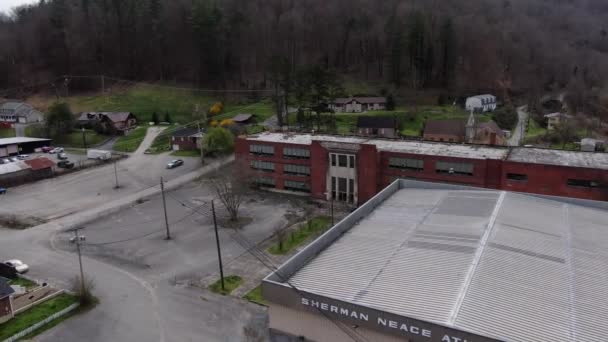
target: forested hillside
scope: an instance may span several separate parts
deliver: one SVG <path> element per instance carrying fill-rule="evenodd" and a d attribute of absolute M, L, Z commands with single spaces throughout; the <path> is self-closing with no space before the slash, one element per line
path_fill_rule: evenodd
<path fill-rule="evenodd" d="M 608 2 L 603 0 L 257 0 L 41 0 L 39 4 L 18 8 L 0 21 L 0 88 L 44 80 L 62 74 L 82 75 L 103 74 L 135 80 L 184 82 L 209 87 L 270 88 L 272 64 L 284 63 L 294 71 L 300 66 L 315 64 L 364 80 L 386 81 L 407 88 L 446 88 L 459 92 L 491 90 L 501 95 L 511 93 L 539 93 L 568 87 L 597 93 L 608 78 Z"/>

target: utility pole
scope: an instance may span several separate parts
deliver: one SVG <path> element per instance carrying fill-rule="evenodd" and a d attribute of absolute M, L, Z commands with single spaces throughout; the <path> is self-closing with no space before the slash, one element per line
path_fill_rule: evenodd
<path fill-rule="evenodd" d="M 85 291 L 84 275 L 82 262 L 81 253 L 80 243 L 86 239 L 84 236 L 79 236 L 78 231 L 78 230 L 82 228 L 78 228 L 74 229 L 74 231 L 75 235 L 74 240 L 76 244 L 77 248 L 80 272 L 80 285 L 81 289 L 80 296 L 84 295 Z"/>
<path fill-rule="evenodd" d="M 114 163 L 115 179 L 115 189 L 116 189 L 120 188 L 118 180 L 117 167 L 117 161 L 115 158 Z"/>
<path fill-rule="evenodd" d="M 330 199 L 330 210 L 331 222 L 332 228 L 334 225 L 334 202 L 333 195 Z"/>
<path fill-rule="evenodd" d="M 85 150 L 85 154 L 87 154 L 87 150 L 86 137 L 85 129 L 83 126 L 81 129 L 82 134 L 83 144 Z"/>
<path fill-rule="evenodd" d="M 170 240 L 171 238 L 167 214 L 166 203 L 165 197 L 164 186 L 163 177 L 161 177 L 160 180 L 160 185 L 161 189 L 163 206 L 166 229 L 166 240 Z"/>
<path fill-rule="evenodd" d="M 211 203 L 212 207 L 213 220 L 215 232 L 216 241 L 219 264 L 221 281 L 222 292 L 223 291 L 225 291 L 224 277 L 222 261 L 220 245 L 219 236 L 216 217 L 215 209 L 214 205 L 214 201 L 212 199 Z"/>

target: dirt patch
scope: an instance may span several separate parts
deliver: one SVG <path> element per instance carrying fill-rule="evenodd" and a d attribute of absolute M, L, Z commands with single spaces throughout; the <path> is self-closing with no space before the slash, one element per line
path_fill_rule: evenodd
<path fill-rule="evenodd" d="M 46 221 L 42 219 L 34 217 L 20 217 L 16 215 L 2 215 L 0 218 L 0 227 L 11 229 L 21 230 L 33 227 L 42 224 L 46 223 Z"/>

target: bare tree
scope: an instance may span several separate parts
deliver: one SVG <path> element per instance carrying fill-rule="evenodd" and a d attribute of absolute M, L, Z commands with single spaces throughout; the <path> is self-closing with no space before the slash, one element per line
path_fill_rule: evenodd
<path fill-rule="evenodd" d="M 286 230 L 279 227 L 274 230 L 275 236 L 277 240 L 278 247 L 281 252 L 283 251 L 284 243 L 286 236 Z"/>
<path fill-rule="evenodd" d="M 244 199 L 251 186 L 251 173 L 247 165 L 241 162 L 235 162 L 231 167 L 218 171 L 211 181 L 212 185 L 217 196 L 228 212 L 231 221 L 236 222 L 239 218 L 239 210 Z"/>

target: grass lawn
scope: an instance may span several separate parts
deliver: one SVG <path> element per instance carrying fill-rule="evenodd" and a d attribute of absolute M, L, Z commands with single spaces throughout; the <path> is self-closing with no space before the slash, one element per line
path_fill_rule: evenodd
<path fill-rule="evenodd" d="M 9 281 L 9 284 L 12 285 L 17 285 L 22 286 L 26 288 L 30 288 L 38 286 L 38 284 L 34 282 L 24 278 L 18 277 L 20 278 L 13 279 Z"/>
<path fill-rule="evenodd" d="M 172 156 L 181 157 L 200 157 L 201 153 L 200 154 L 200 150 L 193 150 L 195 151 L 188 150 L 185 150 L 181 151 L 175 151 L 171 153 Z"/>
<path fill-rule="evenodd" d="M 535 120 L 531 119 L 530 119 L 528 124 L 525 139 L 531 138 L 535 138 L 546 134 L 547 133 L 547 129 L 540 126 Z"/>
<path fill-rule="evenodd" d="M 0 138 L 6 138 L 15 137 L 16 133 L 15 134 L 15 129 L 11 128 L 0 128 Z"/>
<path fill-rule="evenodd" d="M 208 287 L 210 291 L 223 295 L 228 295 L 242 284 L 243 280 L 241 277 L 234 275 L 224 277 L 225 290 L 222 290 L 221 285 L 221 279 L 219 279 Z"/>
<path fill-rule="evenodd" d="M 67 147 L 84 148 L 82 132 L 78 130 L 76 130 L 68 134 L 53 140 L 53 144 L 57 146 Z M 110 137 L 103 135 L 101 135 L 91 130 L 85 130 L 85 134 L 87 147 L 90 147 L 102 143 Z"/>
<path fill-rule="evenodd" d="M 262 290 L 261 285 L 260 285 L 255 288 L 246 294 L 243 298 L 246 299 L 251 302 L 266 306 L 268 305 L 268 302 L 263 299 L 262 294 Z"/>
<path fill-rule="evenodd" d="M 144 126 L 140 126 L 125 136 L 121 136 L 116 142 L 113 147 L 114 151 L 125 152 L 134 152 L 139 146 L 144 139 L 148 128 Z"/>
<path fill-rule="evenodd" d="M 172 150 L 171 142 L 171 138 L 172 134 L 180 128 L 180 127 L 173 126 L 165 129 L 157 136 L 153 142 L 150 147 L 150 151 L 155 154 L 170 151 Z"/>
<path fill-rule="evenodd" d="M 310 237 L 317 236 L 326 231 L 330 226 L 331 218 L 327 216 L 318 216 L 301 225 L 294 231 L 285 236 L 282 249 L 279 248 L 279 244 L 277 243 L 268 248 L 268 252 L 275 255 L 281 255 L 286 254 L 295 248 L 301 245 L 309 239 Z"/>
<path fill-rule="evenodd" d="M 252 126 L 247 126 L 246 129 L 247 134 L 251 135 L 254 134 L 258 134 L 264 132 L 265 130 L 264 126 L 258 125 L 250 125 Z"/>
<path fill-rule="evenodd" d="M 23 312 L 17 315 L 12 319 L 0 325 L 0 340 L 4 340 L 40 321 L 41 321 L 55 313 L 60 311 L 77 302 L 77 298 L 67 294 L 62 294 Z"/>
<path fill-rule="evenodd" d="M 276 114 L 275 113 L 274 104 L 269 100 L 263 100 L 257 103 L 245 104 L 241 105 L 233 104 L 228 103 L 224 109 L 224 113 L 216 116 L 211 117 L 211 119 L 219 120 L 231 118 L 241 113 L 246 114 L 250 114 L 254 115 L 255 119 L 259 124 Z"/>

